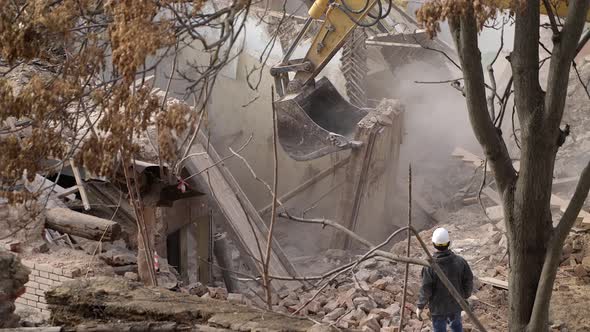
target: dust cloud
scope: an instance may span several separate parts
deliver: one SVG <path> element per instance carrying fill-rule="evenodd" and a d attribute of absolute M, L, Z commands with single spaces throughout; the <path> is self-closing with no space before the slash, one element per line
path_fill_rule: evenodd
<path fill-rule="evenodd" d="M 391 217 L 399 219 L 394 224 L 405 224 L 407 216 L 407 174 L 408 164 L 412 163 L 413 175 L 413 193 L 420 201 L 436 210 L 445 209 L 452 212 L 454 195 L 470 181 L 473 173 L 467 174 L 457 165 L 461 162 L 451 156 L 455 147 L 461 147 L 481 156 L 481 148 L 476 140 L 471 127 L 464 98 L 460 92 L 447 83 L 434 83 L 430 84 L 417 82 L 435 82 L 452 80 L 462 77 L 459 71 L 443 63 L 449 61 L 434 60 L 426 62 L 411 62 L 402 66 L 394 66 L 393 79 L 389 82 L 381 82 L 388 97 L 400 100 L 405 108 L 404 135 L 401 147 L 397 178 L 400 195 L 395 197 L 396 215 Z M 417 207 L 414 217 L 415 224 L 421 228 L 430 226 L 436 221 Z"/>

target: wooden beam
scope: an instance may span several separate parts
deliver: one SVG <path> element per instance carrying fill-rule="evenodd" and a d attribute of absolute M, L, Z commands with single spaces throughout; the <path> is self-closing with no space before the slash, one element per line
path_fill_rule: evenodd
<path fill-rule="evenodd" d="M 365 43 L 367 45 L 377 46 L 394 47 L 416 48 L 422 48 L 422 46 L 417 44 L 404 43 L 392 42 L 380 41 L 370 40 L 366 40 Z"/>
<path fill-rule="evenodd" d="M 327 168 L 321 171 L 317 174 L 312 177 L 290 191 L 279 197 L 278 201 L 284 204 L 292 198 L 296 196 L 324 178 L 334 172 L 341 167 L 345 165 L 350 161 L 350 157 L 346 157 Z M 272 210 L 272 203 L 257 211 L 262 217 Z"/>
<path fill-rule="evenodd" d="M 78 189 L 80 193 L 81 199 L 83 203 L 84 208 L 87 212 L 91 208 L 89 202 L 85 188 L 78 167 L 76 167 L 73 159 L 70 159 L 70 165 L 72 169 L 77 185 Z"/>
<path fill-rule="evenodd" d="M 32 182 L 25 181 L 25 186 L 29 192 L 40 192 L 49 189 L 53 192 L 59 194 L 63 194 L 67 192 L 67 189 L 64 188 L 50 180 L 36 173 L 35 178 Z M 76 199 L 75 195 L 71 194 L 63 196 L 72 201 Z"/>
<path fill-rule="evenodd" d="M 88 239 L 97 240 L 112 241 L 117 239 L 120 233 L 120 227 L 118 223 L 105 219 L 81 213 L 65 208 L 51 208 L 46 210 L 46 227 L 60 232 L 78 236 Z"/>
<path fill-rule="evenodd" d="M 508 281 L 506 281 L 494 278 L 488 277 L 479 277 L 478 280 L 483 283 L 486 284 L 492 285 L 492 286 L 508 290 Z"/>
<path fill-rule="evenodd" d="M 63 198 L 75 193 L 79 191 L 79 190 L 78 186 L 72 186 L 74 187 L 66 188 L 65 191 L 57 195 L 58 198 Z"/>

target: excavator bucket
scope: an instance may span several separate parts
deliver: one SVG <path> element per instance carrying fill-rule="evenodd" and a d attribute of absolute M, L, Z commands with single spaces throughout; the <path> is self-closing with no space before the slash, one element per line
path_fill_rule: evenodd
<path fill-rule="evenodd" d="M 288 94 L 273 103 L 277 114 L 277 123 L 279 142 L 290 157 L 299 161 L 312 160 L 339 151 L 353 147 L 357 142 L 353 142 L 353 136 L 358 123 L 368 112 L 350 104 L 343 98 L 329 80 L 324 77 L 316 82 L 315 87 L 305 89 L 297 94 Z"/>

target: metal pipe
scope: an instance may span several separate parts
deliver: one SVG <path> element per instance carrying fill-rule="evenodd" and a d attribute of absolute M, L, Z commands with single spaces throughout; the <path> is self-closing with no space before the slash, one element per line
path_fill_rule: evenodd
<path fill-rule="evenodd" d="M 313 19 L 312 17 L 308 17 L 305 22 L 303 27 L 298 34 L 293 42 L 290 46 L 283 58 L 282 63 L 283 64 L 285 64 L 290 58 L 296 47 L 299 43 L 302 38 L 310 25 Z"/>

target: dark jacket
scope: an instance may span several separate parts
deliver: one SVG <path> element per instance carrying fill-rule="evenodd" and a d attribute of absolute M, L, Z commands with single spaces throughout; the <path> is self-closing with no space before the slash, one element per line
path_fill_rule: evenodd
<path fill-rule="evenodd" d="M 460 312 L 462 310 L 458 303 L 454 300 L 450 293 L 439 279 L 431 267 L 424 267 L 422 271 L 422 285 L 417 306 L 422 310 L 428 303 L 430 309 L 431 315 L 445 315 Z M 436 252 L 433 256 L 436 261 L 454 286 L 465 299 L 470 298 L 473 288 L 473 274 L 467 262 L 461 257 L 448 250 L 441 252 Z"/>

